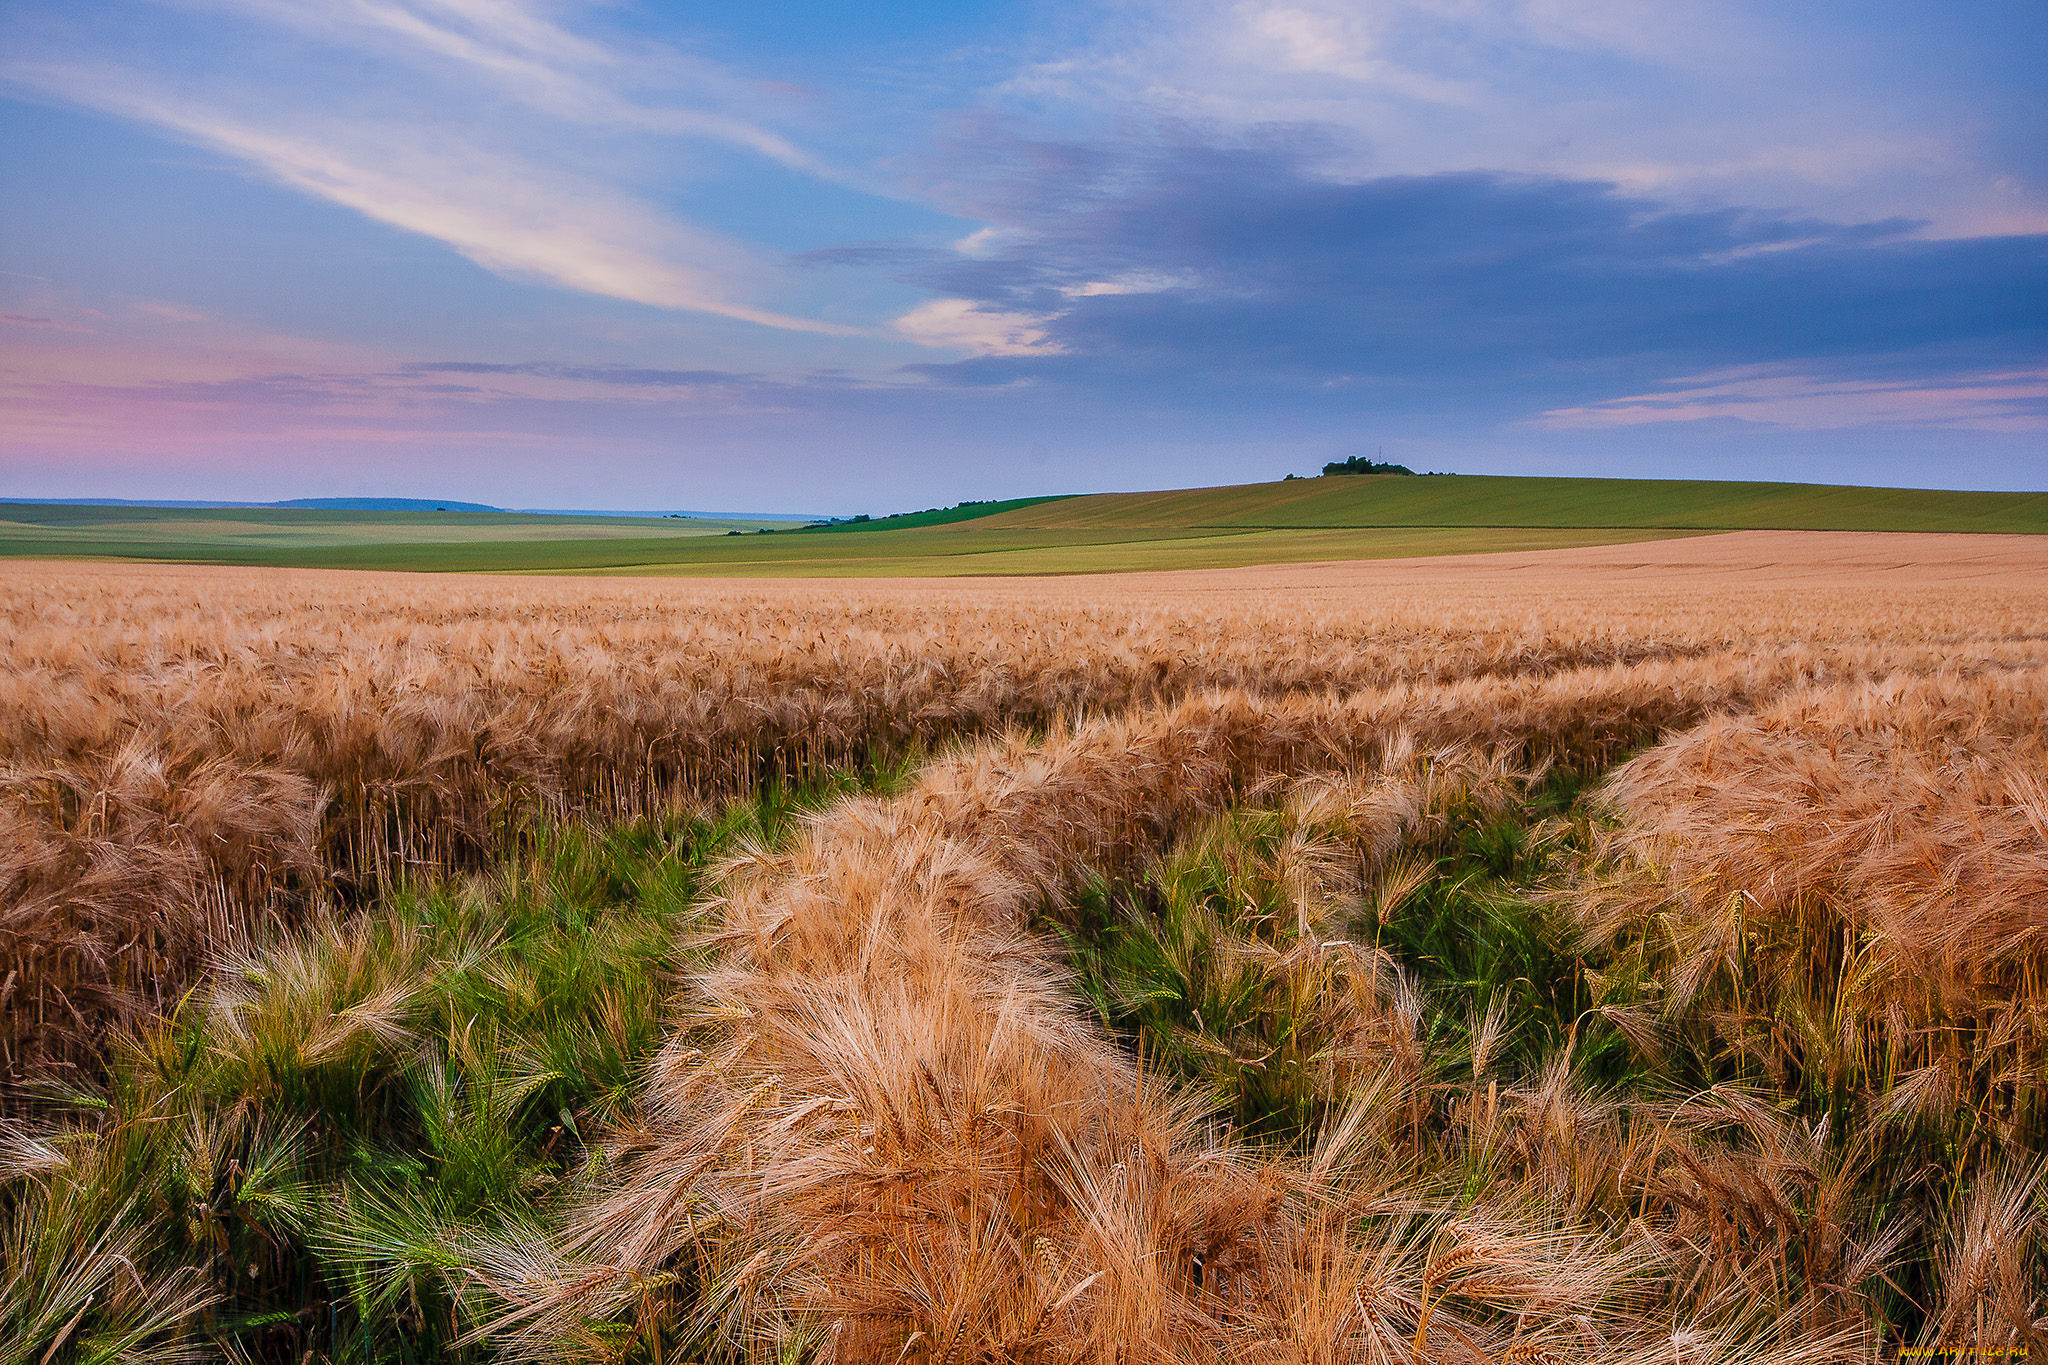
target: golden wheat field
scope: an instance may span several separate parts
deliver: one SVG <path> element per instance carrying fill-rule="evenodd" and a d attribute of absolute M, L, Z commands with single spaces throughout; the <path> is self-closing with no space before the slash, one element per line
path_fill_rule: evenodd
<path fill-rule="evenodd" d="M 0 1365 L 66 1359 L 1537 1363 L 1878 1361 L 1933 1350 L 2048 1361 L 2048 545 L 2036 537 L 1757 532 L 1561 551 L 1074 579 L 658 582 L 19 563 L 0 566 L 0 1037 L 7 1077 Z"/>

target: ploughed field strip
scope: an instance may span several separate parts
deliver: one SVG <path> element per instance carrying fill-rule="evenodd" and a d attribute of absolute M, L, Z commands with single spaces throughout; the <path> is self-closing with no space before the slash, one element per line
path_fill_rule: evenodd
<path fill-rule="evenodd" d="M 0 860 L 8 1067 L 15 1081 L 0 1318 L 29 1359 L 189 1352 L 225 1358 L 1456 1361 L 1873 1360 L 1908 1345 L 2043 1351 L 2048 945 L 2048 556 L 2032 538 L 1753 534 L 1506 557 L 981 584 L 519 582 L 90 566 L 8 568 Z"/>

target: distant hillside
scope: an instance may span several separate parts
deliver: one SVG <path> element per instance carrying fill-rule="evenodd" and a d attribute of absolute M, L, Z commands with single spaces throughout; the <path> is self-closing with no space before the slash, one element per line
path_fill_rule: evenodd
<path fill-rule="evenodd" d="M 1521 477 L 1367 475 L 1173 491 L 1084 495 L 1002 514 L 977 523 L 985 529 L 1280 529 L 1402 527 L 1596 528 L 1690 531 L 1769 529 L 2048 533 L 2048 493 L 1951 491 L 1751 482 Z"/>
<path fill-rule="evenodd" d="M 491 505 L 450 500 L 401 498 L 357 497 L 353 498 L 303 498 L 253 505 L 286 509 L 340 510 L 349 511 L 438 511 L 461 512 L 499 512 L 505 510 Z"/>
<path fill-rule="evenodd" d="M 57 507 L 126 507 L 150 509 L 275 509 L 369 511 L 451 511 L 494 512 L 506 510 L 485 504 L 447 500 L 363 497 L 359 498 L 307 498 L 267 502 L 212 500 L 165 500 L 106 498 L 8 498 L 1 505 Z"/>
<path fill-rule="evenodd" d="M 375 569 L 748 576 L 936 576 L 1096 573 L 1553 549 L 1746 530 L 2048 533 L 2048 493 L 1958 492 L 1761 483 L 1369 474 L 1216 488 L 975 503 L 812 529 L 758 521 L 517 514 L 498 511 L 437 511 L 412 503 L 389 511 L 325 506 L 221 509 L 0 504 L 0 557 L 89 557 Z"/>
<path fill-rule="evenodd" d="M 719 537 L 782 525 L 753 519 L 529 514 L 482 508 L 474 503 L 423 503 L 364 499 L 337 506 L 323 500 L 303 500 L 292 506 L 180 506 L 0 501 L 0 557 L 82 557 L 338 567 L 381 564 L 405 568 L 535 566 L 587 542 L 612 540 L 662 548 L 682 539 Z"/>

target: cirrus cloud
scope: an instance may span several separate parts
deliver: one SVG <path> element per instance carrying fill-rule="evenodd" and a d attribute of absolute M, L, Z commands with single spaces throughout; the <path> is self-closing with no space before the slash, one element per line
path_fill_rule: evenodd
<path fill-rule="evenodd" d="M 218 0 L 249 25 L 248 41 L 275 60 L 218 62 L 211 71 L 184 71 L 142 41 L 75 43 L 66 35 L 18 40 L 0 67 L 0 82 L 22 93 L 127 119 L 232 160 L 292 189 L 439 242 L 494 273 L 658 308 L 709 314 L 778 329 L 838 336 L 861 336 L 861 329 L 760 304 L 778 285 L 774 257 L 686 220 L 608 169 L 632 163 L 604 139 L 612 135 L 716 142 L 812 175 L 826 169 L 787 138 L 730 113 L 629 100 L 596 77 L 648 61 L 567 31 L 517 0 L 389 0 L 337 6 L 290 0 Z M 730 97 L 742 83 L 693 60 L 679 72 Z M 338 90 L 314 70 L 320 62 L 345 62 L 368 73 Z M 307 82 L 329 92 L 319 101 L 304 98 Z M 90 60 L 69 55 L 72 46 L 100 52 Z M 392 71 L 401 58 L 427 73 Z M 507 88 L 516 100 L 511 113 L 497 97 Z"/>
<path fill-rule="evenodd" d="M 2048 431 L 2048 368 L 1959 373 L 1930 378 L 1838 378 L 1771 367 L 1744 367 L 1718 373 L 1673 380 L 1652 390 L 1549 411 L 1532 420 L 1531 425 L 1558 430 L 1586 430 L 1725 420 L 1798 430 L 1833 430 L 1867 428 L 1937 428 L 2018 434 Z"/>

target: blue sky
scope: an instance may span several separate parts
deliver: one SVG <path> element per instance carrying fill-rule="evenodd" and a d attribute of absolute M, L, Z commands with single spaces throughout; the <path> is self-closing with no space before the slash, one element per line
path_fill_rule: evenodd
<path fill-rule="evenodd" d="M 2048 488 L 2048 6 L 2011 3 L 1687 4 L 1669 0 L 1109 0 L 1063 4 L 653 5 L 621 0 L 12 0 L 0 34 L 0 495 L 266 498 L 386 493 L 548 506 L 731 506 L 876 511 L 977 497 L 1256 480 L 1378 450 L 1419 468 Z"/>

